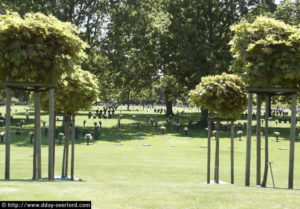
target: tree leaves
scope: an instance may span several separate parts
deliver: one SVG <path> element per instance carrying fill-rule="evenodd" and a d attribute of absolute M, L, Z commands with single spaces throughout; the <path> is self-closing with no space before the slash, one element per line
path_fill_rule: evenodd
<path fill-rule="evenodd" d="M 64 23 L 49 15 L 49 17 L 39 13 L 28 13 L 22 18 L 16 13 L 9 13 L 5 15 L 0 15 L 0 46 L 1 50 L 0 55 L 0 62 L 5 64 L 0 65 L 1 79 L 4 79 L 7 75 L 13 80 L 25 81 L 42 82 L 46 83 L 58 79 L 63 72 L 68 71 L 72 71 L 76 65 L 80 64 L 86 56 L 84 51 L 87 46 L 87 44 L 78 37 L 78 29 L 69 23 Z"/>
<path fill-rule="evenodd" d="M 288 25 L 280 21 L 270 18 L 259 16 L 253 23 L 243 22 L 232 27 L 232 31 L 236 33 L 230 43 L 232 52 L 234 59 L 231 66 L 232 71 L 240 74 L 249 85 L 265 87 L 300 87 L 300 70 L 299 66 L 300 60 L 300 52 L 298 49 L 300 45 L 300 34 L 299 27 Z"/>
<path fill-rule="evenodd" d="M 55 92 L 55 113 L 65 113 L 72 114 L 80 110 L 85 110 L 89 109 L 93 102 L 97 100 L 99 94 L 99 90 L 98 81 L 96 77 L 88 71 L 84 71 L 78 66 L 76 66 L 74 72 L 70 73 L 63 73 L 59 80 L 57 82 L 57 86 Z M 49 101 L 49 97 L 47 94 L 43 94 L 41 100 L 41 105 L 43 110 L 48 110 Z"/>
<path fill-rule="evenodd" d="M 242 80 L 239 76 L 224 73 L 220 75 L 203 77 L 199 85 L 197 85 L 195 89 L 190 91 L 189 96 L 189 103 L 192 105 L 208 109 L 211 113 L 215 113 L 219 117 L 232 119 L 238 119 L 241 113 L 245 110 L 247 103 L 247 95 Z"/>

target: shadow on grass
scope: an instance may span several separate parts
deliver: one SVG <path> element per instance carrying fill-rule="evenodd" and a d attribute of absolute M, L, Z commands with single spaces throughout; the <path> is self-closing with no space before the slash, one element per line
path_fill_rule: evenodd
<path fill-rule="evenodd" d="M 153 113 L 145 114 L 126 112 L 122 112 L 121 129 L 117 127 L 118 121 L 120 114 L 115 114 L 112 119 L 106 119 L 106 122 L 110 124 L 116 124 L 109 127 L 104 127 L 100 129 L 100 136 L 98 140 L 94 140 L 94 142 L 98 141 L 117 142 L 135 140 L 143 140 L 151 136 L 155 137 L 160 135 L 163 137 L 160 126 L 165 126 L 167 135 L 176 137 L 202 138 L 207 139 L 207 131 L 202 128 L 189 128 L 187 136 L 183 128 L 188 126 L 189 118 L 192 118 L 196 123 L 197 117 L 201 114 L 191 113 L 185 113 L 179 116 L 179 122 L 181 125 L 178 129 L 172 126 L 175 119 L 175 117 L 166 116 L 162 114 Z M 17 119 L 13 120 L 11 128 L 11 137 L 12 135 L 11 144 L 18 146 L 31 147 L 34 145 L 30 143 L 30 137 L 29 132 L 34 130 L 34 119 L 32 118 L 24 124 L 21 135 L 16 135 L 15 133 L 17 129 L 16 125 L 22 119 Z M 75 140 L 75 144 L 85 144 L 84 135 L 88 132 L 93 134 L 94 130 L 93 126 L 82 127 L 82 121 L 86 119 L 87 123 L 103 121 L 102 119 L 90 119 L 83 117 L 77 117 L 78 122 L 75 123 L 79 125 L 78 134 L 78 139 Z M 275 138 L 274 131 L 280 132 L 280 140 L 289 140 L 290 134 L 290 127 L 269 127 L 269 139 Z M 230 138 L 230 127 L 223 126 L 220 132 L 220 138 Z M 45 134 L 45 129 L 41 128 L 42 138 L 42 146 L 48 146 L 48 138 Z M 252 140 L 255 140 L 255 125 L 252 128 Z M 56 146 L 63 146 L 64 140 L 59 145 L 59 140 L 57 135 L 56 140 Z M 62 127 L 57 127 L 56 135 L 64 130 Z M 152 126 L 148 121 L 148 118 L 153 118 L 154 123 Z M 239 129 L 235 126 L 235 138 L 239 138 L 236 133 Z M 123 119 L 130 120 L 130 123 L 126 123 L 122 123 Z M 245 138 L 246 130 L 243 126 L 243 138 Z M 0 131 L 4 131 L 6 127 L 0 127 Z M 136 122 L 139 121 L 139 128 L 137 128 Z M 300 141 L 299 137 L 297 137 L 296 142 Z M 167 120 L 169 120 L 171 125 L 167 124 Z M 134 114 L 137 118 L 132 118 Z M 79 115 L 87 115 L 83 113 Z M 264 131 L 264 127 L 262 127 L 262 131 Z M 262 142 L 264 139 L 262 135 Z M 226 122 L 222 123 L 226 125 Z M 245 120 L 241 122 L 246 122 Z M 157 122 L 157 127 L 155 124 Z"/>
<path fill-rule="evenodd" d="M 69 180 L 71 179 L 65 180 L 58 180 L 56 179 L 52 181 L 49 181 L 48 178 L 43 178 L 38 180 L 28 179 L 9 179 L 11 180 L 0 179 L 0 182 L 29 182 L 31 183 L 35 182 L 42 183 L 40 182 L 44 183 L 55 182 L 55 183 L 60 182 L 84 182 L 86 181 L 81 179 L 79 180 Z"/>
<path fill-rule="evenodd" d="M 279 190 L 294 191 L 292 190 L 300 191 L 300 190 L 299 188 L 295 188 L 291 189 L 282 187 L 276 187 L 275 185 L 275 189 L 273 186 L 269 186 L 263 187 L 259 185 L 253 186 L 251 186 L 247 187 L 249 186 L 239 185 L 234 185 L 236 186 L 246 188 L 251 188 L 264 189 L 275 190 Z"/>

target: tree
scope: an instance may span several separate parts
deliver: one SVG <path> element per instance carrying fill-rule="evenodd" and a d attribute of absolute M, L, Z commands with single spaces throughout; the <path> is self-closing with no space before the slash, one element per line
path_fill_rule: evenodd
<path fill-rule="evenodd" d="M 300 44 L 300 37 L 299 28 L 285 24 L 281 21 L 261 16 L 256 19 L 253 23 L 245 22 L 236 25 L 231 29 L 236 33 L 230 43 L 231 47 L 231 51 L 234 57 L 231 68 L 232 71 L 240 74 L 246 80 L 247 84 L 260 87 L 264 86 L 275 87 L 299 87 L 300 83 L 300 73 L 299 64 L 300 54 L 298 49 Z"/>
<path fill-rule="evenodd" d="M 3 80 L 7 75 L 13 80 L 39 82 L 46 82 L 55 81 L 64 72 L 69 72 L 73 71 L 74 65 L 80 64 L 86 56 L 84 51 L 88 45 L 78 37 L 78 29 L 69 23 L 64 23 L 51 16 L 48 17 L 40 13 L 34 14 L 31 13 L 27 14 L 22 18 L 16 13 L 9 13 L 6 15 L 0 15 L 0 49 L 0 71 L 1 73 L 0 78 Z"/>
<path fill-rule="evenodd" d="M 300 70 L 299 65 L 300 53 L 299 49 L 300 43 L 300 35 L 298 27 L 288 25 L 281 21 L 266 17 L 260 16 L 253 23 L 243 22 L 233 27 L 232 29 L 235 33 L 235 35 L 230 43 L 232 48 L 231 50 L 235 58 L 232 65 L 232 70 L 242 75 L 248 85 L 258 87 L 274 87 L 299 88 L 300 82 Z M 265 136 L 265 167 L 262 186 L 266 186 L 268 170 L 268 135 Z M 266 95 L 266 107 L 270 106 L 270 95 Z M 268 117 L 266 117 L 266 133 L 268 130 L 268 124 L 267 126 Z M 249 157 L 246 164 L 250 166 L 250 159 Z"/>
<path fill-rule="evenodd" d="M 170 75 L 166 75 L 160 78 L 160 87 L 162 88 L 165 95 L 164 96 L 165 101 L 166 105 L 166 115 L 174 115 L 172 108 L 172 104 L 178 99 L 183 101 L 186 99 L 185 97 L 187 90 L 188 89 L 179 82 L 177 80 L 174 76 Z"/>
<path fill-rule="evenodd" d="M 10 1 L 12 0 L 1 0 L 2 4 L 6 7 L 3 8 L 16 12 L 17 12 L 22 16 L 29 12 L 38 13 L 36 12 L 42 13 L 46 15 L 52 15 L 64 22 L 70 22 L 80 28 L 80 37 L 89 44 L 91 48 L 97 48 L 102 39 L 105 34 L 104 29 L 107 21 L 109 1 L 95 0 L 54 0 L 32 0 L 28 1 L 18 0 Z"/>
<path fill-rule="evenodd" d="M 56 114 L 63 114 L 65 123 L 65 140 L 63 156 L 63 165 L 62 176 L 63 178 L 67 177 L 68 172 L 69 140 L 69 129 L 71 122 L 71 116 L 75 114 L 78 110 L 87 110 L 91 107 L 92 103 L 96 101 L 98 97 L 99 91 L 98 83 L 96 77 L 89 72 L 81 70 L 79 66 L 77 66 L 72 74 L 64 73 L 61 77 L 57 82 L 57 86 L 55 94 L 55 110 Z M 48 110 L 49 101 L 49 97 L 45 96 L 41 100 L 42 109 Z"/>
<path fill-rule="evenodd" d="M 203 107 L 208 109 L 212 115 L 214 114 L 221 118 L 230 119 L 239 119 L 242 112 L 246 109 L 247 103 L 247 96 L 244 84 L 242 80 L 239 76 L 231 74 L 222 73 L 221 75 L 202 77 L 199 85 L 197 85 L 195 89 L 190 91 L 189 96 L 189 103 L 194 106 Z"/>
<path fill-rule="evenodd" d="M 157 91 L 158 86 L 154 85 L 152 87 L 148 89 L 144 89 L 135 95 L 135 99 L 140 103 L 144 106 L 143 107 L 147 104 L 152 103 L 152 104 L 156 101 L 157 101 L 159 96 Z"/>
<path fill-rule="evenodd" d="M 111 5 L 110 22 L 108 26 L 108 37 L 102 45 L 103 53 L 103 57 L 108 58 L 110 64 L 108 68 L 104 69 L 101 68 L 96 74 L 103 75 L 110 75 L 103 78 L 109 78 L 111 85 L 116 91 L 114 95 L 118 100 L 130 102 L 130 96 L 138 94 L 145 89 L 149 89 L 154 82 L 158 79 L 157 72 L 158 72 L 157 59 L 158 61 L 157 47 L 159 46 L 157 37 L 161 34 L 165 32 L 165 25 L 168 24 L 168 18 L 163 11 L 159 2 L 151 0 L 147 0 L 145 1 L 117 1 Z"/>
<path fill-rule="evenodd" d="M 201 77 L 211 74 L 217 74 L 228 69 L 232 58 L 230 54 L 228 43 L 230 41 L 232 34 L 230 27 L 239 21 L 242 17 L 248 13 L 248 6 L 250 3 L 243 1 L 227 1 L 207 0 L 203 1 L 187 0 L 182 1 L 164 1 L 166 10 L 169 14 L 171 23 L 168 28 L 168 32 L 161 36 L 160 41 L 159 55 L 160 59 L 162 75 L 167 76 L 173 76 L 179 82 L 179 86 L 186 87 L 187 90 L 191 90 L 198 84 Z M 203 109 L 201 120 L 203 126 L 207 126 L 207 111 Z"/>
<path fill-rule="evenodd" d="M 15 81 L 33 82 L 42 83 L 46 86 L 51 85 L 65 72 L 72 72 L 75 66 L 81 64 L 85 56 L 84 50 L 88 45 L 78 37 L 78 29 L 69 23 L 64 23 L 51 16 L 48 17 L 39 13 L 34 14 L 30 13 L 24 15 L 24 19 L 17 14 L 9 12 L 5 15 L 0 15 L 0 78 L 1 80 L 8 79 Z M 34 157 L 33 166 L 33 179 L 41 178 L 41 138 L 39 128 L 40 124 L 39 103 L 40 94 L 37 90 L 35 93 L 35 133 Z M 7 141 L 6 166 L 6 179 L 9 179 L 9 136 Z M 52 147 L 49 148 L 49 158 L 52 152 Z M 7 97 L 10 98 L 10 93 L 7 89 Z M 54 167 L 49 164 L 49 168 Z"/>
<path fill-rule="evenodd" d="M 276 12 L 274 14 L 275 18 L 283 21 L 288 24 L 296 25 L 300 24 L 300 1 L 298 0 L 290 1 L 292 0 L 284 0 L 277 8 Z"/>

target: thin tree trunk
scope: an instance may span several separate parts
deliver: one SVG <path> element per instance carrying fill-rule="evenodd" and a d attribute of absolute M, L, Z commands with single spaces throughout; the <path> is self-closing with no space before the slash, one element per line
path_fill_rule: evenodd
<path fill-rule="evenodd" d="M 64 144 L 63 152 L 62 167 L 62 178 L 63 178 L 67 177 L 65 175 L 65 165 L 66 151 L 66 147 Z M 66 120 L 66 116 L 65 115 L 63 120 Z M 65 131 L 65 139 L 66 137 L 66 129 Z"/>
<path fill-rule="evenodd" d="M 208 139 L 207 154 L 207 184 L 210 184 L 210 170 L 211 154 L 211 120 L 209 120 L 208 123 Z"/>
<path fill-rule="evenodd" d="M 294 170 L 294 154 L 295 150 L 296 126 L 296 113 L 297 99 L 297 95 L 295 92 L 292 96 L 291 116 L 291 122 L 290 139 L 290 143 L 289 162 L 289 175 L 288 184 L 288 188 L 291 189 L 293 188 Z"/>
<path fill-rule="evenodd" d="M 54 180 L 54 168 L 55 156 L 54 152 L 55 146 L 55 122 L 54 103 L 54 95 L 55 91 L 53 87 L 52 89 L 49 90 L 49 118 L 48 137 L 48 179 L 49 181 Z"/>
<path fill-rule="evenodd" d="M 253 97 L 253 93 L 250 92 L 248 98 L 248 106 L 247 123 L 247 134 L 246 151 L 246 164 L 245 181 L 245 186 L 250 186 L 250 177 L 251 159 L 251 147 L 252 123 L 252 113 Z"/>
<path fill-rule="evenodd" d="M 68 118 L 66 126 L 66 136 L 65 140 L 66 152 L 66 158 L 65 163 L 66 161 L 65 168 L 65 174 L 67 178 L 68 175 L 68 168 L 69 152 L 69 137 L 70 139 L 69 135 L 70 136 L 69 132 L 70 122 L 71 117 L 69 115 Z"/>
<path fill-rule="evenodd" d="M 256 151 L 256 156 L 257 154 L 256 161 L 256 185 L 260 185 L 261 177 L 261 102 L 261 95 L 257 95 L 257 103 L 256 120 L 257 118 L 256 127 L 256 139 L 257 137 L 256 144 L 257 142 Z"/>
<path fill-rule="evenodd" d="M 56 137 L 56 121 L 55 119 L 57 114 L 56 113 L 55 111 L 54 113 L 54 119 L 53 124 L 54 122 L 53 129 L 53 176 L 56 176 L 54 175 L 55 173 L 55 153 Z"/>
<path fill-rule="evenodd" d="M 268 105 L 268 108 L 269 114 L 268 114 L 270 118 L 272 116 L 272 112 L 271 103 L 271 96 L 269 96 L 269 101 L 270 101 Z"/>
<path fill-rule="evenodd" d="M 234 184 L 234 121 L 231 121 L 231 184 Z"/>
<path fill-rule="evenodd" d="M 206 128 L 208 125 L 208 110 L 206 109 L 202 109 L 201 107 L 200 125 L 200 127 Z"/>
<path fill-rule="evenodd" d="M 53 124 L 54 122 L 53 129 L 53 176 L 55 176 L 55 153 L 56 149 L 55 151 L 56 139 L 56 121 L 55 119 L 57 114 L 55 112 L 54 115 L 54 119 Z"/>
<path fill-rule="evenodd" d="M 71 180 L 74 180 L 74 169 L 75 153 L 75 114 L 73 114 L 72 119 L 72 133 L 71 138 L 72 142 L 71 157 Z"/>
<path fill-rule="evenodd" d="M 5 180 L 9 180 L 10 178 L 10 139 L 11 135 L 10 134 L 11 114 L 11 93 L 10 88 L 6 87 L 6 117 L 5 121 L 6 125 L 6 136 L 5 159 Z M 6 81 L 9 81 L 9 79 L 10 78 L 6 77 Z"/>
<path fill-rule="evenodd" d="M 220 121 L 217 121 L 216 130 L 217 131 L 216 134 L 216 139 L 215 154 L 215 174 L 214 172 L 215 176 L 215 183 L 219 184 L 219 144 L 220 128 Z"/>
<path fill-rule="evenodd" d="M 68 166 L 69 150 L 69 135 L 70 119 L 71 119 L 70 115 L 66 115 L 65 118 L 65 140 L 64 149 L 63 166 L 63 177 L 67 177 L 68 175 Z"/>
<path fill-rule="evenodd" d="M 269 154 L 268 149 L 268 126 L 269 112 L 269 108 L 268 108 L 270 101 L 270 97 L 268 94 L 266 97 L 266 106 L 265 123 L 265 163 L 263 180 L 261 186 L 266 187 L 268 172 L 268 161 L 269 163 L 268 154 Z"/>
<path fill-rule="evenodd" d="M 35 119 L 35 123 L 34 128 L 35 126 L 34 140 L 33 159 L 33 179 L 36 180 L 41 178 L 41 149 L 40 151 L 41 145 L 41 141 L 40 122 L 40 92 L 35 92 Z"/>
<path fill-rule="evenodd" d="M 34 135 L 33 150 L 33 175 L 32 179 L 35 180 L 37 180 L 37 157 L 36 148 L 37 150 L 36 141 L 36 136 Z"/>
<path fill-rule="evenodd" d="M 35 92 L 35 134 L 36 152 L 36 161 L 37 171 L 36 169 L 37 174 L 36 175 L 37 179 L 41 179 L 42 178 L 41 173 L 41 130 L 40 123 L 41 125 L 40 118 L 40 92 Z"/>

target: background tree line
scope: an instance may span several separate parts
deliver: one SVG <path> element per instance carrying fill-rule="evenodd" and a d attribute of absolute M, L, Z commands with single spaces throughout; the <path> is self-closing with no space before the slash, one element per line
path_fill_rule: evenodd
<path fill-rule="evenodd" d="M 60 20 L 71 22 L 79 28 L 81 38 L 88 43 L 90 47 L 86 51 L 88 58 L 83 64 L 82 68 L 93 73 L 98 77 L 101 90 L 100 97 L 105 102 L 129 102 L 133 100 L 143 101 L 150 100 L 157 100 L 158 95 L 162 95 L 167 108 L 167 114 L 173 114 L 172 105 L 178 100 L 186 100 L 186 94 L 199 83 L 202 76 L 224 72 L 228 71 L 232 58 L 229 43 L 233 35 L 229 28 L 244 19 L 250 20 L 259 15 L 271 16 L 291 24 L 299 25 L 299 0 L 293 1 L 288 0 L 282 1 L 281 5 L 276 5 L 273 0 L 182 0 L 178 1 L 166 0 L 146 0 L 140 1 L 130 0 L 2 0 L 0 4 L 0 12 L 5 14 L 5 10 L 17 11 L 20 15 L 30 12 L 40 12 L 46 14 L 52 14 Z M 202 115 L 203 122 L 206 117 L 207 111 L 203 110 Z"/>

